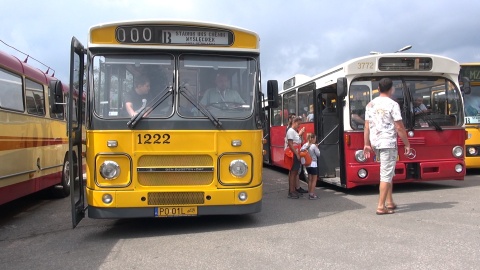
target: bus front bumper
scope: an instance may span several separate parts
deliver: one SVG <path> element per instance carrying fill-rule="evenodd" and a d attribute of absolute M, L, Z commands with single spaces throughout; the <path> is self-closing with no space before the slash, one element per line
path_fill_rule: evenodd
<path fill-rule="evenodd" d="M 156 191 L 95 191 L 87 188 L 88 214 L 90 218 L 108 219 L 106 218 L 134 218 L 157 217 L 159 212 L 170 209 L 170 210 L 192 208 L 194 209 L 192 216 L 215 215 L 240 215 L 260 212 L 262 208 L 262 201 L 263 185 L 254 187 L 230 189 L 219 189 L 199 191 L 192 190 L 172 191 L 168 190 Z M 109 203 L 104 202 L 104 195 L 111 196 L 113 202 Z M 247 194 L 247 200 L 241 201 L 239 196 L 242 192 Z M 156 202 L 152 199 L 152 193 L 161 196 Z M 202 194 L 199 199 L 198 194 Z"/>

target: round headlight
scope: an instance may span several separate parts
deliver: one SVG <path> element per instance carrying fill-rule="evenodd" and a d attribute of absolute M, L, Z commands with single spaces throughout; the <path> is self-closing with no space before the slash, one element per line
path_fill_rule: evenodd
<path fill-rule="evenodd" d="M 358 177 L 363 179 L 364 178 L 367 176 L 367 171 L 364 169 L 360 169 L 357 173 Z"/>
<path fill-rule="evenodd" d="M 463 167 L 462 164 L 459 164 L 455 165 L 455 170 L 457 173 L 461 173 L 463 171 Z"/>
<path fill-rule="evenodd" d="M 120 168 L 118 164 L 114 161 L 104 161 L 100 167 L 100 175 L 104 178 L 108 180 L 112 180 L 117 178 L 119 176 L 120 172 Z"/>
<path fill-rule="evenodd" d="M 459 158 L 463 156 L 463 147 L 459 146 L 455 146 L 452 150 L 452 152 L 453 156 Z"/>
<path fill-rule="evenodd" d="M 230 164 L 229 169 L 230 173 L 234 176 L 240 178 L 244 177 L 247 173 L 248 169 L 247 163 L 245 161 L 241 160 L 233 160 Z"/>
<path fill-rule="evenodd" d="M 470 155 L 474 156 L 478 154 L 478 152 L 476 148 L 474 147 L 468 147 L 467 150 Z"/>
<path fill-rule="evenodd" d="M 242 193 L 241 191 L 238 195 L 239 200 L 242 201 L 246 201 L 248 197 L 247 193 L 242 191 Z"/>
<path fill-rule="evenodd" d="M 362 163 L 366 161 L 365 154 L 364 156 L 364 151 L 362 150 L 357 150 L 355 153 L 355 158 L 357 162 L 361 162 Z"/>
<path fill-rule="evenodd" d="M 107 193 L 106 195 L 105 193 L 102 197 L 102 201 L 106 204 L 110 204 L 113 200 L 113 199 L 112 195 Z"/>

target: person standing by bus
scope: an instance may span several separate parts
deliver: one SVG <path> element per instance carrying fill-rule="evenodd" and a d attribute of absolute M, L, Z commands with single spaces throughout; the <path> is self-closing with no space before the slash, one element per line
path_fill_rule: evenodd
<path fill-rule="evenodd" d="M 315 193 L 315 189 L 317 181 L 318 172 L 317 163 L 318 158 L 320 155 L 320 151 L 316 143 L 316 135 L 313 133 L 307 133 L 307 142 L 302 146 L 302 150 L 307 150 L 312 160 L 310 164 L 306 168 L 308 175 L 308 191 L 310 200 L 315 200 L 319 198 Z"/>
<path fill-rule="evenodd" d="M 296 181 L 296 192 L 302 195 L 309 192 L 306 190 L 302 187 L 301 188 L 300 183 L 299 174 L 297 174 Z M 286 134 L 288 131 L 292 126 L 293 120 L 296 116 L 296 114 L 294 113 L 290 113 L 288 117 L 288 122 L 286 130 Z M 305 128 L 303 128 L 299 131 L 298 132 L 300 136 L 300 140 L 302 141 L 302 136 L 305 130 Z M 299 116 L 299 123 L 303 122 L 302 121 L 302 120 Z M 300 170 L 299 168 L 299 172 L 300 174 Z M 298 128 L 297 126 L 296 131 Z"/>
<path fill-rule="evenodd" d="M 297 132 L 297 130 L 301 121 L 300 117 L 294 117 L 292 120 L 291 127 L 287 131 L 286 136 L 285 149 L 286 151 L 288 147 L 293 153 L 293 163 L 290 169 L 289 174 L 289 187 L 288 198 L 297 199 L 300 197 L 299 192 L 296 190 L 298 173 L 301 165 L 300 160 L 300 155 L 299 150 L 302 142 L 300 134 L 304 132 L 304 128 L 300 131 L 301 133 Z"/>
<path fill-rule="evenodd" d="M 125 99 L 126 101 L 125 106 L 128 113 L 131 117 L 135 116 L 139 111 L 142 107 L 146 106 L 147 103 L 153 99 L 152 95 L 150 93 L 150 80 L 145 76 L 141 75 L 135 78 L 135 89 L 127 94 Z"/>
<path fill-rule="evenodd" d="M 393 200 L 392 192 L 393 188 L 392 184 L 392 180 L 395 173 L 395 167 L 398 153 L 397 144 L 397 134 L 402 140 L 405 146 L 405 155 L 410 154 L 410 145 L 405 128 L 403 124 L 399 105 L 391 98 L 395 91 L 392 80 L 388 78 L 382 78 L 379 83 L 380 95 L 367 104 L 365 115 L 364 140 L 364 154 L 367 159 L 370 158 L 371 152 L 375 152 L 376 158 L 380 160 L 380 176 L 379 197 L 376 214 L 380 215 L 387 214 L 393 214 L 397 206 Z"/>

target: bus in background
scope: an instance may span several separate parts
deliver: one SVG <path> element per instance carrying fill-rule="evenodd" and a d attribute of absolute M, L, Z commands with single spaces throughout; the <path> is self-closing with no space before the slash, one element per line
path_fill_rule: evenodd
<path fill-rule="evenodd" d="M 68 140 L 66 134 L 66 120 L 62 105 L 57 105 L 56 112 L 53 112 L 52 101 L 49 97 L 50 89 L 56 88 L 58 93 L 62 96 L 68 92 L 68 87 L 51 75 L 27 64 L 28 55 L 24 62 L 6 52 L 0 51 L 0 181 L 0 205 L 41 190 L 49 189 L 54 197 L 67 197 L 70 193 L 70 185 L 68 157 Z"/>
<path fill-rule="evenodd" d="M 394 99 L 400 104 L 403 121 L 406 127 L 413 154 L 409 156 L 399 155 L 395 171 L 394 183 L 451 179 L 463 180 L 465 173 L 464 150 L 465 138 L 463 101 L 458 80 L 460 67 L 456 61 L 441 56 L 424 54 L 392 53 L 365 56 L 348 61 L 312 77 L 297 75 L 283 82 L 283 91 L 279 92 L 280 106 L 269 110 L 270 128 L 267 132 L 265 163 L 285 168 L 283 160 L 285 129 L 288 114 L 295 113 L 304 119 L 302 126 L 306 127 L 305 134 L 312 132 L 317 135 L 321 156 L 318 162 L 319 180 L 345 188 L 351 188 L 362 185 L 379 184 L 379 163 L 375 162 L 375 158 L 365 159 L 363 152 L 363 132 L 365 105 L 379 94 L 378 83 L 381 78 L 388 77 L 393 80 L 395 89 Z M 399 153 L 403 153 L 403 142 L 398 139 Z"/>
<path fill-rule="evenodd" d="M 70 86 L 86 94 L 86 138 L 82 138 L 80 125 L 72 124 L 70 130 L 70 147 L 86 145 L 86 178 L 72 185 L 72 221 L 74 228 L 88 212 L 89 218 L 120 218 L 247 214 L 260 212 L 262 202 L 262 159 L 263 127 L 265 114 L 261 105 L 264 98 L 260 87 L 259 38 L 256 33 L 236 27 L 210 23 L 183 21 L 127 21 L 94 26 L 89 30 L 88 46 L 84 47 L 74 36 L 72 42 Z M 149 94 L 139 98 L 141 106 L 131 111 L 127 108 L 135 95 L 138 86 Z M 146 91 L 145 77 L 151 89 Z M 220 92 L 221 85 L 229 89 Z M 83 81 L 84 67 L 87 78 Z M 77 160 L 82 160 L 82 156 L 77 154 Z M 72 102 L 68 100 L 70 111 Z"/>
<path fill-rule="evenodd" d="M 465 124 L 467 132 L 467 138 L 465 143 L 466 155 L 465 160 L 467 169 L 476 169 L 480 168 L 480 63 L 465 63 L 461 65 L 460 78 L 468 78 L 470 85 L 466 86 L 464 91 L 465 111 Z"/>

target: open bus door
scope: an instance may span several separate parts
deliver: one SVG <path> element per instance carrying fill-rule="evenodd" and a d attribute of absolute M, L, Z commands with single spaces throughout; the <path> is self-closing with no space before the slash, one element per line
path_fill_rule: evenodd
<path fill-rule="evenodd" d="M 271 145 L 270 130 L 270 124 L 272 120 L 273 115 L 271 114 L 273 109 L 277 108 L 279 105 L 278 86 L 278 82 L 275 80 L 268 80 L 267 85 L 267 101 L 266 105 L 264 100 L 263 103 L 265 109 L 264 112 L 266 116 L 266 120 L 263 125 L 263 139 L 265 139 L 265 143 L 263 145 L 263 152 L 264 150 L 263 161 L 264 163 L 271 164 L 271 153 L 270 149 Z"/>
<path fill-rule="evenodd" d="M 85 55 L 83 45 L 74 37 L 72 37 L 71 45 L 70 64 L 70 88 L 67 105 L 67 130 L 69 141 L 69 167 L 70 179 L 74 179 L 70 187 L 71 193 L 72 219 L 73 228 L 75 228 L 78 224 L 85 216 L 86 209 L 85 204 L 85 185 L 83 177 L 82 154 L 83 147 L 82 140 L 83 107 L 84 83 L 84 63 Z"/>
<path fill-rule="evenodd" d="M 343 117 L 343 101 L 344 93 L 337 91 L 337 87 L 343 87 L 335 84 L 314 90 L 317 105 L 315 115 L 320 116 L 315 118 L 315 132 L 317 135 L 317 142 L 321 154 L 318 163 L 318 174 L 322 181 L 339 186 L 345 186 L 343 174 L 344 158 L 343 151 L 339 151 L 343 148 L 343 138 L 341 135 L 343 131 L 343 126 L 340 121 Z"/>

